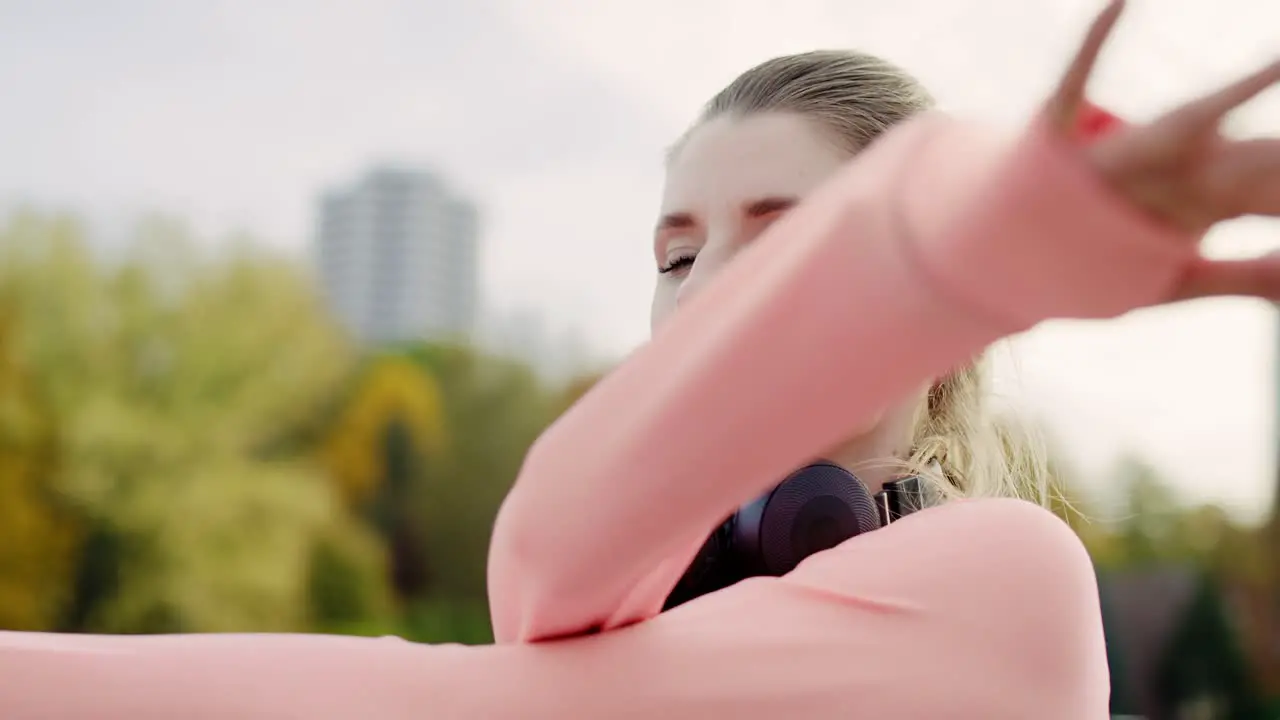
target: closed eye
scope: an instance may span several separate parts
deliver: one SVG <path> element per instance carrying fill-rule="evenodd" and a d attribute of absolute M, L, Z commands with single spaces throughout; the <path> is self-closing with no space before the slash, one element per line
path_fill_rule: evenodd
<path fill-rule="evenodd" d="M 664 275 L 678 272 L 686 269 L 691 268 L 696 258 L 696 254 L 691 253 L 689 254 L 676 257 L 668 261 L 658 268 L 659 273 Z"/>

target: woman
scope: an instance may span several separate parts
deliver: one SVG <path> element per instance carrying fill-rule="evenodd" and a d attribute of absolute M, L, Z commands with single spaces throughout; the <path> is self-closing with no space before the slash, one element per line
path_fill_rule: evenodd
<path fill-rule="evenodd" d="M 974 500 L 933 508 L 814 556 L 786 577 L 753 579 L 657 614 L 710 527 L 805 459 L 828 453 L 848 465 L 872 457 L 941 462 L 938 487 L 962 495 L 1009 495 L 1016 483 L 964 425 L 974 374 L 965 367 L 988 343 L 1052 317 L 1110 317 L 1144 306 L 1221 293 L 1280 297 L 1280 269 L 1274 261 L 1209 262 L 1198 256 L 1197 239 L 1220 220 L 1247 214 L 1280 216 L 1280 149 L 1275 141 L 1231 142 L 1216 135 L 1223 114 L 1280 79 L 1280 64 L 1148 125 L 1123 128 L 1087 144 L 1074 137 L 1090 68 L 1121 7 L 1104 12 L 1047 108 L 1016 143 L 1002 143 L 973 126 L 924 112 L 923 95 L 891 68 L 856 58 L 814 55 L 767 64 L 730 88 L 673 152 L 655 256 L 661 272 L 653 341 L 600 384 L 537 442 L 496 523 L 490 568 L 496 647 L 419 646 L 395 640 L 285 636 L 68 637 L 0 632 L 0 716 L 7 718 L 881 718 L 1106 718 L 1108 682 L 1094 577 L 1084 550 L 1064 525 L 1031 503 L 1007 499 Z"/>

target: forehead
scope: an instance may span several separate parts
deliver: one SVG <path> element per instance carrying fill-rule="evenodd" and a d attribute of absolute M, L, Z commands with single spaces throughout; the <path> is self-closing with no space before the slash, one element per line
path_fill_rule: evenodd
<path fill-rule="evenodd" d="M 724 116 L 702 124 L 689 133 L 669 161 L 662 205 L 664 212 L 694 212 L 770 196 L 803 196 L 834 172 L 849 157 L 815 123 L 799 115 L 787 113 L 765 113 L 740 118 Z"/>

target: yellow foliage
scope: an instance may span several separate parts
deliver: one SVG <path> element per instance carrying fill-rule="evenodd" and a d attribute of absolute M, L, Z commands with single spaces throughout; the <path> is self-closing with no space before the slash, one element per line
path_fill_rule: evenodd
<path fill-rule="evenodd" d="M 0 314 L 0 628 L 31 630 L 52 630 L 73 570 L 79 536 L 77 523 L 70 513 L 57 507 L 48 484 L 53 476 L 55 441 L 51 419 L 32 395 L 30 379 L 17 361 L 9 336 L 9 318 Z"/>
<path fill-rule="evenodd" d="M 408 359 L 388 357 L 376 361 L 368 370 L 339 416 L 322 449 L 324 462 L 337 481 L 343 496 L 351 506 L 359 506 L 374 496 L 386 471 L 384 445 L 385 431 L 397 420 L 405 425 L 420 451 L 429 456 L 443 455 L 447 444 L 441 395 L 435 380 L 422 367 Z"/>

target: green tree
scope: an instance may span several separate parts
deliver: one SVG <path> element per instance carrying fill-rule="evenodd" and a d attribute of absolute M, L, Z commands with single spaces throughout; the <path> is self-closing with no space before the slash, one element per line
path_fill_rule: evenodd
<path fill-rule="evenodd" d="M 1270 562 L 1260 530 L 1240 524 L 1220 507 L 1212 504 L 1187 504 L 1182 501 L 1150 464 L 1128 457 L 1117 464 L 1111 479 L 1122 488 L 1125 501 L 1120 513 L 1102 524 L 1086 541 L 1099 564 L 1110 569 L 1169 563 L 1192 565 L 1221 579 L 1253 585 L 1264 583 L 1269 575 Z"/>
<path fill-rule="evenodd" d="M 1116 536 L 1125 564 L 1142 565 L 1173 561 L 1187 561 L 1194 557 L 1189 539 L 1184 532 L 1184 509 L 1170 488 L 1150 464 L 1129 456 L 1121 460 L 1114 471 L 1114 481 L 1124 489 L 1125 499 L 1122 518 L 1117 527 Z"/>
<path fill-rule="evenodd" d="M 447 447 L 445 419 L 440 390 L 432 375 L 418 363 L 396 355 L 382 355 L 368 361 L 327 431 L 320 451 L 324 463 L 349 506 L 359 512 L 364 512 L 382 495 L 389 473 L 388 443 L 404 442 L 413 456 L 442 457 Z M 387 435 L 393 427 L 404 436 L 389 441 Z M 398 475 L 404 475 L 405 469 L 395 468 Z M 403 478 L 402 484 L 412 482 Z"/>
<path fill-rule="evenodd" d="M 377 530 L 389 550 L 388 569 L 402 613 L 402 633 L 423 641 L 485 642 L 491 639 L 485 602 L 485 569 L 489 532 L 499 504 L 517 473 L 530 444 L 558 412 L 557 400 L 524 365 L 461 346 L 438 344 L 418 344 L 386 351 L 368 359 L 325 431 L 320 455 L 351 511 Z"/>
<path fill-rule="evenodd" d="M 317 546 L 344 527 L 342 503 L 319 469 L 279 441 L 318 412 L 349 373 L 353 355 L 320 306 L 305 275 L 286 260 L 243 248 L 218 255 L 203 253 L 182 226 L 162 219 L 142 222 L 128 250 L 108 263 L 89 252 L 84 230 L 71 218 L 19 213 L 0 229 L 0 289 L 13 298 L 21 334 L 15 341 L 29 360 L 37 390 L 48 400 L 60 437 L 56 485 L 72 502 L 91 530 L 68 614 L 69 628 L 120 632 L 294 629 L 305 625 Z"/>
<path fill-rule="evenodd" d="M 488 356 L 462 346 L 428 345 L 409 348 L 406 353 L 438 379 L 451 446 L 447 455 L 428 460 L 425 481 L 415 488 L 412 505 L 421 512 L 419 520 L 436 580 L 452 596 L 482 601 L 485 596 L 485 562 L 492 523 L 501 502 L 518 473 L 530 445 L 554 418 L 558 408 L 553 397 L 529 368 L 517 362 Z"/>
<path fill-rule="evenodd" d="M 29 370 L 24 366 L 14 342 L 15 320 L 9 304 L 0 300 L 0 629 L 47 630 L 56 627 L 59 609 L 66 600 L 81 529 L 77 518 L 60 498 L 54 484 L 58 451 L 56 431 L 50 411 L 40 397 Z"/>
<path fill-rule="evenodd" d="M 439 390 L 431 375 L 420 365 L 397 355 L 379 355 L 368 362 L 328 431 L 320 455 L 351 511 L 357 516 L 365 519 L 379 532 L 388 549 L 391 585 L 400 599 L 422 596 L 429 592 L 432 578 L 430 557 L 423 536 L 423 520 L 415 502 L 416 488 L 428 480 L 430 458 L 442 458 L 448 446 Z"/>

